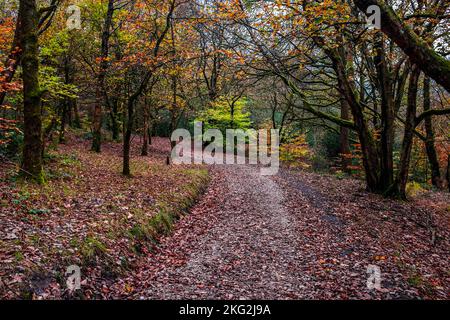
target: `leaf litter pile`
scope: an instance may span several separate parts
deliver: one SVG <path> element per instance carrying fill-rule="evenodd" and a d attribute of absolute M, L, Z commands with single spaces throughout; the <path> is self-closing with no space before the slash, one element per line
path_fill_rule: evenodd
<path fill-rule="evenodd" d="M 0 220 L 0 298 L 151 299 L 309 299 L 450 299 L 449 243 L 449 194 L 437 192 L 425 192 L 408 202 L 390 200 L 365 192 L 361 181 L 353 179 L 338 179 L 334 176 L 283 169 L 274 177 L 260 176 L 258 168 L 249 166 L 166 166 L 165 159 L 171 147 L 167 140 L 155 138 L 149 157 L 140 157 L 138 148 L 133 149 L 132 166 L 133 178 L 120 176 L 121 145 L 113 143 L 105 144 L 102 154 L 86 152 L 88 143 L 75 138 L 51 153 L 49 181 L 44 187 L 30 186 L 14 179 L 7 164 L 2 168 Z M 68 265 L 80 265 L 82 275 L 81 290 L 71 293 L 67 290 L 65 271 Z M 372 290 L 367 287 L 369 266 L 380 268 L 381 288 Z"/>

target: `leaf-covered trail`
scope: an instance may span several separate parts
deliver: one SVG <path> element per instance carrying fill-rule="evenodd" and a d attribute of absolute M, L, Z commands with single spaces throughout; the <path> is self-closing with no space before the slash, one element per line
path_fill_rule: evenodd
<path fill-rule="evenodd" d="M 283 298 L 302 298 L 305 285 L 305 275 L 301 272 L 300 253 L 296 248 L 297 236 L 294 228 L 296 221 L 285 208 L 283 191 L 269 176 L 261 176 L 258 168 L 247 166 L 222 167 L 215 175 L 216 178 L 207 195 L 193 210 L 191 214 L 178 224 L 176 233 L 160 246 L 159 258 L 173 259 L 173 255 L 164 258 L 166 251 L 189 252 L 179 263 L 174 263 L 152 275 L 147 287 L 138 295 L 148 298 L 226 298 L 230 299 Z M 216 188 L 220 189 L 220 198 L 210 199 L 217 196 Z"/>
<path fill-rule="evenodd" d="M 49 165 L 52 178 L 47 186 L 24 185 L 8 179 L 9 171 L 2 171 L 0 217 L 0 296 L 7 299 L 20 298 L 48 299 L 52 298 L 115 299 L 162 298 L 281 299 L 426 298 L 441 299 L 450 298 L 450 280 L 448 266 L 450 259 L 450 200 L 448 192 L 423 191 L 408 202 L 393 201 L 364 191 L 364 182 L 350 177 L 341 179 L 331 175 L 283 169 L 276 176 L 261 176 L 259 168 L 250 166 L 211 166 L 209 174 L 204 166 L 167 166 L 165 162 L 171 146 L 167 139 L 153 139 L 151 157 L 141 157 L 137 143 L 133 151 L 133 179 L 125 178 L 120 174 L 121 146 L 113 143 L 105 144 L 103 154 L 85 152 L 89 142 L 73 137 L 73 141 L 53 153 Z M 80 265 L 82 273 L 81 290 L 72 297 L 62 276 L 68 265 Z M 375 265 L 381 269 L 381 290 L 367 290 L 368 265 Z M 153 218 L 161 212 L 173 212 L 173 217 L 184 216 L 172 226 L 167 220 Z M 206 193 L 197 196 L 210 180 Z M 197 203 L 184 215 L 195 199 Z M 155 246 L 154 237 L 158 237 L 159 243 Z"/>
<path fill-rule="evenodd" d="M 355 199 L 333 199 L 333 192 L 327 193 L 327 187 L 338 188 L 316 180 L 318 175 L 304 176 L 285 171 L 275 176 L 261 176 L 257 167 L 235 165 L 215 167 L 212 171 L 213 179 L 207 192 L 189 215 L 177 223 L 173 234 L 165 238 L 138 271 L 116 283 L 117 288 L 128 288 L 128 297 L 144 299 L 268 299 L 365 298 L 411 298 L 424 296 L 407 282 L 407 277 L 398 267 L 399 263 L 408 264 L 409 256 L 395 258 L 394 246 L 384 242 L 378 235 L 374 236 L 353 219 L 360 214 L 359 208 L 350 206 Z M 368 264 L 377 264 L 382 270 L 382 290 L 366 289 Z M 435 293 L 444 298 L 448 282 L 437 286 Z M 378 225 L 368 228 L 383 233 Z M 351 185 L 350 189 L 357 193 L 363 192 Z M 438 246 L 437 253 L 449 255 Z M 371 222 L 387 224 L 385 220 L 376 220 Z M 338 186 L 348 184 L 335 180 Z M 439 268 L 437 274 L 429 275 L 433 278 L 439 276 Z M 380 199 L 376 198 L 372 202 L 378 203 Z M 405 251 L 409 250 L 405 243 Z"/>

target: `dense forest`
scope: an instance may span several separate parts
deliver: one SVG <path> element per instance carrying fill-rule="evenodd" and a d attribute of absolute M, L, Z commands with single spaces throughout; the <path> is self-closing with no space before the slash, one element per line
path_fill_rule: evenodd
<path fill-rule="evenodd" d="M 66 265 L 81 265 L 90 280 L 76 297 L 87 298 L 140 297 L 139 282 L 152 276 L 138 259 L 154 251 L 155 242 L 182 251 L 177 244 L 188 242 L 180 233 L 170 236 L 175 221 L 189 213 L 194 217 L 183 219 L 179 230 L 195 230 L 222 219 L 214 213 L 211 194 L 244 202 L 243 211 L 237 211 L 249 225 L 262 218 L 260 211 L 292 219 L 287 212 L 321 212 L 325 220 L 303 220 L 305 226 L 286 234 L 285 242 L 314 231 L 320 244 L 335 241 L 333 228 L 349 228 L 354 240 L 339 241 L 341 246 L 376 232 L 363 256 L 388 265 L 392 279 L 392 292 L 378 290 L 372 295 L 348 288 L 346 294 L 325 284 L 303 295 L 289 291 L 284 297 L 271 294 L 284 291 L 275 285 L 267 287 L 267 295 L 242 295 L 246 298 L 378 298 L 413 297 L 448 298 L 448 228 L 450 177 L 450 23 L 450 2 L 443 0 L 272 0 L 0 0 L 0 187 L 1 193 L 0 222 L 0 298 L 75 297 L 61 285 Z M 272 178 L 257 177 L 248 169 L 219 169 L 204 165 L 172 165 L 170 155 L 177 141 L 170 141 L 171 133 L 180 128 L 193 132 L 195 121 L 201 121 L 206 129 L 278 130 L 282 171 Z M 230 224 L 217 222 L 227 237 L 236 237 L 239 223 L 229 209 L 224 215 Z M 167 253 L 154 265 L 154 270 L 183 263 Z M 160 298 L 200 298 L 197 286 L 184 295 L 154 294 Z M 207 298 L 240 298 L 225 289 L 214 293 L 205 289 Z M 269 232 L 284 234 L 288 229 L 277 221 Z M 425 252 L 431 252 L 419 267 L 414 265 Z M 319 265 L 338 265 L 322 257 Z M 139 277 L 128 275 L 127 270 L 139 270 Z M 287 244 L 275 242 L 266 245 L 279 248 Z M 260 208 L 246 208 L 250 203 L 259 203 Z M 279 255 L 295 256 L 281 248 Z M 251 190 L 239 191 L 246 186 L 261 195 L 250 194 Z M 214 243 L 218 240 L 212 236 L 204 237 Z M 365 268 L 360 282 L 365 286 Z M 185 271 L 201 275 L 198 269 Z M 391 242 L 380 240 L 383 233 Z"/>

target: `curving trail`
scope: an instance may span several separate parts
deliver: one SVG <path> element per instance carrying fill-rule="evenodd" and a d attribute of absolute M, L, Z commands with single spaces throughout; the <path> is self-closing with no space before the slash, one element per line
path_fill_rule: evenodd
<path fill-rule="evenodd" d="M 193 210 L 193 216 L 199 209 L 201 217 L 187 217 L 180 222 L 175 235 L 162 244 L 160 254 L 164 254 L 164 250 L 173 246 L 177 239 L 188 231 L 189 226 L 183 226 L 189 219 L 199 226 L 198 218 L 202 219 L 204 223 L 212 222 L 204 233 L 180 243 L 176 251 L 190 252 L 182 266 L 169 266 L 156 273 L 140 296 L 147 298 L 172 299 L 185 298 L 231 299 L 251 299 L 302 298 L 305 287 L 305 277 L 301 272 L 300 260 L 296 248 L 297 237 L 294 226 L 296 222 L 283 205 L 284 197 L 282 189 L 268 176 L 261 176 L 258 168 L 247 166 L 234 166 L 220 168 L 221 178 L 215 180 L 216 185 L 211 188 L 220 188 L 221 198 L 207 209 L 201 201 Z M 202 202 L 211 200 L 207 197 Z M 196 232 L 195 228 L 191 232 Z"/>
<path fill-rule="evenodd" d="M 174 233 L 162 239 L 155 252 L 151 253 L 141 265 L 137 272 L 119 280 L 117 288 L 132 287 L 129 293 L 121 296 L 136 299 L 381 299 L 414 298 L 422 296 L 417 290 L 409 285 L 394 259 L 388 258 L 378 261 L 379 254 L 394 256 L 396 248 L 388 243 L 376 233 L 377 228 L 398 227 L 370 210 L 378 203 L 378 198 L 371 199 L 366 210 L 360 206 L 360 197 L 367 196 L 356 181 L 350 180 L 344 183 L 312 174 L 298 173 L 282 170 L 276 176 L 261 176 L 259 168 L 245 165 L 211 167 L 212 181 L 206 193 L 192 209 L 191 213 L 176 223 Z M 367 285 L 367 265 L 380 265 L 382 272 L 382 290 L 368 290 Z"/>

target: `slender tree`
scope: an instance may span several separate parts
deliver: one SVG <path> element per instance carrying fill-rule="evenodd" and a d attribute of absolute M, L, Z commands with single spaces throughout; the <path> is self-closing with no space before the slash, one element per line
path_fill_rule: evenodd
<path fill-rule="evenodd" d="M 431 116 L 427 116 L 424 121 L 425 123 L 426 139 L 425 143 L 426 149 L 427 154 L 431 169 L 432 183 L 435 187 L 442 188 L 441 174 L 440 170 L 438 157 L 435 145 L 435 137 L 433 125 Z M 424 111 L 431 110 L 430 87 L 430 77 L 425 77 L 423 85 L 423 107 Z"/>
<path fill-rule="evenodd" d="M 109 44 L 110 35 L 111 35 L 110 31 L 112 24 L 114 9 L 114 0 L 109 0 L 107 8 L 106 16 L 103 27 L 101 39 L 101 44 L 100 65 L 97 77 L 96 98 L 93 115 L 93 132 L 92 151 L 99 152 L 101 151 L 102 130 L 102 105 L 109 102 L 108 101 L 105 85 L 105 79 L 108 66 Z"/>

